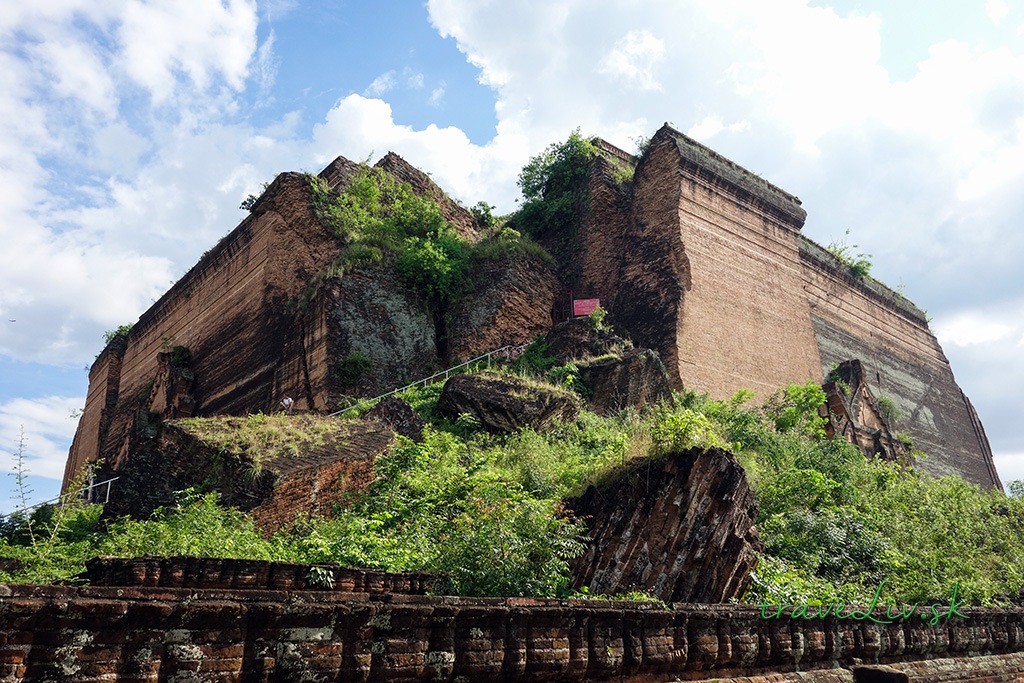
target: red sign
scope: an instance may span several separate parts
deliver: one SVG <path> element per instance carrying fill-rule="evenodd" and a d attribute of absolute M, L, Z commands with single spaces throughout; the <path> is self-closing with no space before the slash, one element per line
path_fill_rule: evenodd
<path fill-rule="evenodd" d="M 576 317 L 589 315 L 600 306 L 600 299 L 585 299 L 573 300 L 573 313 Z"/>

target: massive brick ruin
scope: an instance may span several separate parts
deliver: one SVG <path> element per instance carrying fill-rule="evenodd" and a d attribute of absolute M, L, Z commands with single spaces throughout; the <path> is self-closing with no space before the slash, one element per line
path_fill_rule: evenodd
<path fill-rule="evenodd" d="M 983 486 L 1001 488 L 986 435 L 972 405 L 955 381 L 952 370 L 923 313 L 910 301 L 874 280 L 855 277 L 837 258 L 800 234 L 806 215 L 798 199 L 666 125 L 654 135 L 646 152 L 636 163 L 630 201 L 599 187 L 609 185 L 609 174 L 597 168 L 591 177 L 590 214 L 581 229 L 580 261 L 584 266 L 579 280 L 567 286 L 601 297 L 609 306 L 611 323 L 639 345 L 657 349 L 676 386 L 724 398 L 744 387 L 764 396 L 789 383 L 823 380 L 834 366 L 847 360 L 860 360 L 869 392 L 890 398 L 904 416 L 894 428 L 912 438 L 915 447 L 929 455 L 919 466 L 939 476 L 954 473 Z"/>
<path fill-rule="evenodd" d="M 65 470 L 65 484 L 85 463 L 102 457 L 114 469 L 123 465 L 133 449 L 133 435 L 150 419 L 272 411 L 285 393 L 293 397 L 299 410 L 333 411 L 343 394 L 373 394 L 423 376 L 453 359 L 534 338 L 561 316 L 571 292 L 600 297 L 618 333 L 657 351 L 674 386 L 725 397 L 744 387 L 764 396 L 791 382 L 823 381 L 833 364 L 859 359 L 867 392 L 890 398 L 906 417 L 892 428 L 906 434 L 930 457 L 920 465 L 935 474 L 955 473 L 984 486 L 999 487 L 988 442 L 972 405 L 956 384 L 949 365 L 920 308 L 875 281 L 856 278 L 828 252 L 800 235 L 805 213 L 797 199 L 667 126 L 656 133 L 640 160 L 598 140 L 602 152 L 592 166 L 587 191 L 590 203 L 579 226 L 567 226 L 553 266 L 527 254 L 483 266 L 469 275 L 477 287 L 472 295 L 454 304 L 441 329 L 419 294 L 403 286 L 387 263 L 363 266 L 335 278 L 323 278 L 341 247 L 312 209 L 308 177 L 284 172 L 269 187 L 248 216 L 140 318 L 126 337 L 116 337 L 93 363 L 86 403 Z M 377 165 L 439 202 L 446 217 L 466 239 L 476 239 L 476 222 L 425 175 L 392 153 Z M 338 365 L 354 353 L 371 359 L 374 370 L 355 387 L 344 381 Z M 331 185 L 346 183 L 359 166 L 340 157 L 319 174 Z M 187 368 L 173 368 L 160 358 L 178 345 L 190 351 Z M 614 168 L 636 167 L 631 185 L 617 181 Z"/>

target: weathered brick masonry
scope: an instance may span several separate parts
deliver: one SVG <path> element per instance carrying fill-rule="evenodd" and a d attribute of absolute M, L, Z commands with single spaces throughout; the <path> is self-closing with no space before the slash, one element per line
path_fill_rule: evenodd
<path fill-rule="evenodd" d="M 296 410 L 330 411 L 338 408 L 341 394 L 374 395 L 431 373 L 450 356 L 464 356 L 506 344 L 526 342 L 549 328 L 555 278 L 547 265 L 530 256 L 483 263 L 469 275 L 476 287 L 472 301 L 455 309 L 446 321 L 452 330 L 446 336 L 420 294 L 401 283 L 390 261 L 366 265 L 328 276 L 344 246 L 316 216 L 311 202 L 309 178 L 297 173 L 283 173 L 268 187 L 245 220 L 215 246 L 135 323 L 127 337 L 117 337 L 102 352 L 91 369 L 86 403 L 65 469 L 64 487 L 85 463 L 100 458 L 116 470 L 139 449 L 135 436 L 148 411 L 160 412 L 163 420 L 183 416 L 153 405 L 150 392 L 159 374 L 158 354 L 176 345 L 191 351 L 189 412 L 198 416 L 235 415 L 276 410 L 284 394 L 293 397 Z M 376 166 L 438 201 L 445 218 L 467 239 L 476 239 L 474 218 L 450 199 L 426 176 L 396 155 L 388 154 Z M 338 365 L 357 352 L 372 362 L 372 369 L 354 386 L 345 381 Z M 360 166 L 339 156 L 319 175 L 333 186 L 346 183 Z"/>
<path fill-rule="evenodd" d="M 626 602 L 464 598 L 320 591 L 242 590 L 125 587 L 0 586 L 0 681 L 148 682 L 367 681 L 623 681 L 736 680 L 761 683 L 784 681 L 853 681 L 851 666 L 885 662 L 915 681 L 1024 681 L 1024 610 L 963 609 L 968 619 L 953 619 L 934 628 L 917 619 L 890 625 L 835 619 L 803 621 L 763 620 L 757 607 L 677 604 L 667 608 Z M 902 680 L 858 673 L 858 681 Z"/>
<path fill-rule="evenodd" d="M 648 150 L 636 166 L 628 222 L 618 242 L 620 273 L 611 303 L 611 322 L 639 345 L 657 350 L 677 387 L 711 393 L 714 398 L 726 398 L 739 389 L 751 389 L 763 397 L 790 383 L 821 382 L 835 363 L 857 359 L 863 364 L 872 393 L 889 397 L 905 416 L 894 428 L 912 437 L 916 447 L 929 455 L 919 466 L 939 476 L 954 473 L 987 487 L 1000 487 L 989 444 L 973 406 L 957 385 L 948 362 L 923 313 L 907 299 L 874 280 L 855 278 L 835 257 L 800 234 L 806 215 L 798 199 L 666 125 L 653 136 Z M 623 223 L 621 206 L 596 188 L 603 180 L 592 176 L 590 193 L 593 212 L 608 217 L 608 225 L 618 230 Z"/>
<path fill-rule="evenodd" d="M 151 410 L 150 386 L 158 374 L 158 354 L 173 343 L 191 350 L 189 407 L 199 416 L 273 410 L 285 392 L 294 397 L 297 409 L 336 409 L 341 393 L 375 394 L 425 375 L 449 359 L 531 339 L 548 328 L 570 291 L 600 296 L 610 310 L 610 322 L 640 347 L 656 349 L 674 385 L 723 398 L 744 387 L 763 397 L 792 382 L 822 381 L 834 362 L 860 359 L 871 391 L 888 396 L 907 417 L 895 426 L 930 456 L 920 465 L 936 474 L 956 473 L 985 486 L 999 486 L 990 448 L 977 414 L 954 380 L 953 373 L 921 310 L 877 282 L 855 278 L 831 255 L 799 234 L 806 217 L 798 199 L 666 125 L 655 136 L 639 161 L 604 142 L 587 180 L 589 201 L 580 222 L 547 236 L 559 262 L 552 266 L 532 256 L 474 266 L 470 279 L 474 290 L 443 317 L 430 313 L 421 295 L 404 286 L 388 263 L 360 266 L 337 277 L 325 277 L 342 247 L 313 213 L 308 180 L 297 174 L 281 174 L 242 222 L 140 318 L 126 338 L 113 341 L 92 366 L 86 404 L 66 468 L 65 483 L 86 462 L 101 456 L 116 468 L 126 459 L 137 417 Z M 422 173 L 391 153 L 377 165 L 439 201 L 446 218 L 468 239 L 476 239 L 473 220 Z M 372 360 L 372 368 L 356 387 L 341 383 L 339 365 L 357 353 Z M 320 173 L 331 185 L 343 184 L 359 167 L 341 157 Z M 617 171 L 636 162 L 632 185 L 619 183 Z"/>

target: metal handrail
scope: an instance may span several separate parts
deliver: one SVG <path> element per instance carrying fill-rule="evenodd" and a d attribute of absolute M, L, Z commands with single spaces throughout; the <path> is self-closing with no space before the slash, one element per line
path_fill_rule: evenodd
<path fill-rule="evenodd" d="M 459 369 L 486 360 L 489 365 L 492 358 L 503 354 L 506 361 L 518 356 L 531 344 L 530 342 L 518 345 L 506 345 L 459 364 L 455 365 L 426 377 L 367 400 L 370 404 L 374 404 L 384 399 L 416 386 L 423 386 L 437 380 L 442 377 L 446 380 Z M 344 408 L 327 415 L 329 417 L 339 415 L 351 408 Z"/>
<path fill-rule="evenodd" d="M 74 493 L 81 499 L 86 499 L 90 491 L 106 484 L 107 488 L 104 504 L 109 502 L 112 483 L 121 477 L 113 477 L 113 478 L 100 482 L 84 486 Z M 32 511 L 49 504 L 66 500 L 71 494 L 63 494 L 54 498 L 26 507 L 15 510 L 5 516 L 11 516 Z"/>

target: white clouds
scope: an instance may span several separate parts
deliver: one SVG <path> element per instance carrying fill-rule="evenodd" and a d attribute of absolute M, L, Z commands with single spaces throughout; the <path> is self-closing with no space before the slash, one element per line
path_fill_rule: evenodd
<path fill-rule="evenodd" d="M 86 361 L 99 345 L 99 331 L 130 320 L 241 217 L 234 207 L 280 169 L 312 167 L 341 153 L 355 160 L 395 150 L 467 203 L 485 199 L 504 212 L 514 209 L 516 173 L 526 159 L 577 127 L 631 150 L 631 138 L 649 135 L 665 120 L 803 198 L 810 213 L 806 232 L 817 239 L 851 228 L 858 244 L 875 255 L 877 275 L 905 281 L 917 302 L 931 310 L 967 379 L 993 370 L 987 360 L 997 348 L 1005 374 L 1024 380 L 1021 328 L 1006 316 L 1024 314 L 978 303 L 1018 298 L 1024 239 L 1018 228 L 1024 205 L 1016 190 L 1024 180 L 1024 59 L 1019 45 L 971 44 L 965 35 L 934 45 L 909 77 L 896 82 L 882 61 L 884 15 L 846 15 L 799 0 L 652 0 L 643 8 L 611 0 L 527 0 L 517 3 L 429 0 L 429 19 L 442 36 L 453 38 L 495 96 L 496 134 L 487 144 L 474 145 L 458 127 L 436 125 L 401 126 L 386 99 L 404 95 L 443 116 L 459 99 L 457 84 L 440 82 L 426 66 L 365 74 L 366 89 L 317 112 L 295 102 L 274 121 L 256 124 L 247 119 L 246 82 L 260 89 L 258 103 L 273 101 L 285 32 L 267 31 L 257 44 L 257 6 L 250 0 L 49 0 L 0 4 L 0 235 L 0 318 L 18 318 L 16 329 L 0 328 L 0 352 L 20 357 Z M 999 414 L 999 386 L 967 387 L 996 441 L 1000 433 L 987 416 Z M 268 20 L 306 11 L 293 0 L 268 0 L 259 4 Z M 990 0 L 985 7 L 992 22 L 1011 23 L 1006 2 Z M 411 46 L 380 45 L 398 55 Z"/>
<path fill-rule="evenodd" d="M 364 95 L 374 97 L 384 94 L 392 90 L 396 85 L 396 74 L 394 70 L 390 70 L 377 76 L 364 92 Z"/>
<path fill-rule="evenodd" d="M 416 72 L 416 73 L 409 72 L 406 77 L 406 82 L 408 87 L 414 89 L 420 89 L 424 87 L 424 74 Z"/>
<path fill-rule="evenodd" d="M 629 87 L 641 90 L 652 90 L 659 91 L 663 89 L 654 74 L 655 67 L 664 60 L 665 44 L 663 40 L 652 35 L 648 30 L 629 32 L 615 43 L 601 61 L 598 72 L 619 81 Z"/>
<path fill-rule="evenodd" d="M 1006 340 L 1015 332 L 1014 327 L 1004 322 L 1007 318 L 1006 314 L 997 316 L 986 316 L 977 311 L 967 311 L 936 322 L 934 326 L 936 336 L 943 345 L 970 346 Z"/>
<path fill-rule="evenodd" d="M 6 133 L 0 140 L 0 237 L 6 247 L 0 254 L 0 309 L 19 324 L 0 328 L 0 351 L 17 357 L 78 362 L 96 350 L 101 329 L 133 320 L 180 272 L 181 261 L 203 251 L 182 235 L 185 226 L 207 246 L 230 226 L 236 216 L 221 216 L 204 197 L 214 172 L 230 167 L 239 153 L 221 148 L 223 142 L 238 143 L 253 131 L 242 129 L 229 136 L 212 123 L 236 107 L 228 93 L 242 89 L 255 57 L 256 5 L 248 0 L 201 1 L 132 0 L 104 3 L 65 0 L 33 9 L 0 11 L 0 36 L 19 36 L 0 43 L 0 122 Z M 273 83 L 273 34 L 261 46 L 257 66 L 262 87 Z"/>
<path fill-rule="evenodd" d="M 425 83 L 425 75 L 406 66 L 400 73 L 395 70 L 390 70 L 378 75 L 362 93 L 367 97 L 378 97 L 392 91 L 400 85 L 399 75 L 406 88 L 415 90 L 422 89 Z"/>
<path fill-rule="evenodd" d="M 439 107 L 443 104 L 446 85 L 443 80 L 439 85 L 439 86 L 433 89 L 427 103 L 433 107 Z"/>
<path fill-rule="evenodd" d="M 265 95 L 274 84 L 279 66 L 279 58 L 274 52 L 273 48 L 276 38 L 275 32 L 270 31 L 269 35 L 260 45 L 257 51 L 255 63 L 255 73 L 261 94 Z"/>
<path fill-rule="evenodd" d="M 204 0 L 156 0 L 148 3 L 129 2 L 120 18 L 118 36 L 121 47 L 118 63 L 131 79 L 148 90 L 156 103 L 163 103 L 177 91 L 182 73 L 199 90 L 206 90 L 219 75 L 232 90 L 241 90 L 256 46 L 256 4 L 250 0 L 225 0 L 226 4 Z"/>
<path fill-rule="evenodd" d="M 999 24 L 1009 15 L 1009 9 L 1005 0 L 986 0 L 985 5 L 985 10 L 987 15 L 994 24 Z"/>
<path fill-rule="evenodd" d="M 118 102 L 113 80 L 106 71 L 101 59 L 93 50 L 80 42 L 70 40 L 66 42 L 49 41 L 33 46 L 31 53 L 54 80 L 52 86 L 54 94 L 71 99 L 77 99 L 91 109 L 108 117 L 115 116 Z"/>
<path fill-rule="evenodd" d="M 1007 406 L 1019 405 L 1012 388 L 1024 384 L 1024 352 L 1018 344 L 1024 311 L 1002 303 L 1020 298 L 1024 237 L 1018 227 L 1024 204 L 1017 189 L 1024 180 L 1024 54 L 1019 45 L 1000 46 L 1001 37 L 973 45 L 954 33 L 951 40 L 933 45 L 915 72 L 897 82 L 883 61 L 883 29 L 889 13 L 847 15 L 800 0 L 704 0 L 688 3 L 653 0 L 642 14 L 611 1 L 526 3 L 478 3 L 467 0 L 430 0 L 431 20 L 442 35 L 452 36 L 496 93 L 499 134 L 490 147 L 498 147 L 504 135 L 515 133 L 531 155 L 577 126 L 628 148 L 630 137 L 649 135 L 664 120 L 714 145 L 718 151 L 805 199 L 810 237 L 826 242 L 849 228 L 862 249 L 872 254 L 880 278 L 905 281 L 914 299 L 944 323 L 939 327 L 958 377 L 978 407 L 996 451 L 1024 447 Z M 1006 21 L 1003 3 L 989 2 L 988 11 L 994 21 Z M 979 8 L 966 6 L 958 10 L 966 25 Z"/>
<path fill-rule="evenodd" d="M 67 455 L 67 446 L 74 434 L 78 418 L 71 416 L 84 405 L 84 397 L 71 397 L 50 396 L 33 399 L 15 399 L 0 405 L 0 470 L 10 472 L 15 464 L 20 442 L 24 443 L 23 454 L 25 468 L 34 475 L 55 479 L 62 478 Z"/>
<path fill-rule="evenodd" d="M 889 79 L 880 64 L 880 18 L 874 15 L 841 17 L 830 8 L 811 8 L 800 2 L 756 2 L 742 0 L 720 3 L 708 0 L 703 3 L 709 18 L 728 29 L 734 62 L 727 71 L 738 93 L 750 99 L 752 104 L 790 131 L 802 151 L 816 154 L 818 139 L 835 129 L 860 123 L 875 112 Z"/>
<path fill-rule="evenodd" d="M 378 158 L 388 151 L 396 151 L 414 165 L 431 173 L 434 180 L 450 193 L 468 203 L 474 203 L 485 197 L 504 210 L 511 210 L 515 193 L 514 179 L 519 167 L 518 156 L 508 154 L 506 138 L 483 147 L 474 145 L 461 129 L 451 127 L 441 128 L 432 124 L 424 129 L 418 130 L 395 123 L 390 105 L 379 99 L 370 99 L 352 94 L 337 103 L 328 113 L 324 122 L 314 127 L 312 148 L 317 150 L 316 162 L 325 164 L 340 152 L 353 159 Z M 508 179 L 503 190 L 497 190 L 495 178 Z"/>
<path fill-rule="evenodd" d="M 686 131 L 686 134 L 698 141 L 705 142 L 713 137 L 723 131 L 738 132 L 743 132 L 749 130 L 751 124 L 747 121 L 742 121 L 727 125 L 724 124 L 719 117 L 713 115 L 709 115 Z"/>

